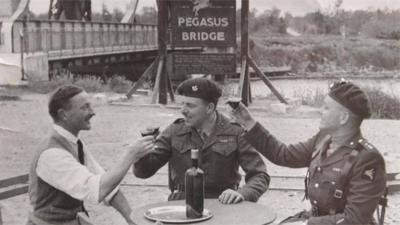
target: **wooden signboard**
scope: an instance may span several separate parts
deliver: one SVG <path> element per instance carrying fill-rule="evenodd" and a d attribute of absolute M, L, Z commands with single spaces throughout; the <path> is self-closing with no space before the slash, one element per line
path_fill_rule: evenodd
<path fill-rule="evenodd" d="M 235 54 L 228 54 L 206 53 L 201 54 L 197 53 L 187 53 L 184 52 L 180 53 L 174 53 L 173 56 L 174 74 L 180 76 L 178 75 L 199 74 L 236 74 L 236 58 Z"/>
<path fill-rule="evenodd" d="M 236 47 L 236 23 L 235 19 L 236 9 L 236 0 L 171 0 L 171 14 L 172 40 L 172 47 L 200 47 L 204 46 L 211 47 Z"/>

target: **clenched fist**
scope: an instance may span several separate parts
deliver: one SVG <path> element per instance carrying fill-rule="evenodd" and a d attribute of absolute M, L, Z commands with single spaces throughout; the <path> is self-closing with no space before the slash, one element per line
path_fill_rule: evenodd
<path fill-rule="evenodd" d="M 256 123 L 248 109 L 244 104 L 240 102 L 237 108 L 233 109 L 230 111 L 230 115 L 233 120 L 238 123 L 246 130 L 250 130 Z"/>
<path fill-rule="evenodd" d="M 219 201 L 224 204 L 236 204 L 244 200 L 244 199 L 243 195 L 236 191 L 231 189 L 227 189 L 218 197 Z"/>
<path fill-rule="evenodd" d="M 131 144 L 128 145 L 128 156 L 132 158 L 134 162 L 138 161 L 139 160 L 148 154 L 153 151 L 154 147 L 154 137 L 152 136 L 148 136 L 141 138 L 136 140 L 136 141 Z"/>

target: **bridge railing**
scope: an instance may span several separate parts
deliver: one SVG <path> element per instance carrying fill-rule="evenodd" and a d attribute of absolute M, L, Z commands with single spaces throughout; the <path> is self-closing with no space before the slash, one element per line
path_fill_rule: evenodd
<path fill-rule="evenodd" d="M 94 22 L 68 21 L 42 20 L 21 20 L 15 22 L 13 26 L 13 52 L 21 52 L 21 43 L 19 38 L 22 33 L 24 42 L 23 45 L 24 52 L 28 53 L 43 52 L 61 54 L 64 52 L 86 53 L 101 52 L 109 52 L 120 51 L 130 49 L 147 49 L 157 47 L 157 26 L 155 25 Z"/>

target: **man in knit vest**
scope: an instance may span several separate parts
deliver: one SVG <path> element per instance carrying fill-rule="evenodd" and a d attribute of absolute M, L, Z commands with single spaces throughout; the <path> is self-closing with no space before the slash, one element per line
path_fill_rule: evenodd
<path fill-rule="evenodd" d="M 117 187 L 132 164 L 153 150 L 153 137 L 142 138 L 127 147 L 125 156 L 112 168 L 107 172 L 98 164 L 89 151 L 85 149 L 83 144 L 78 135 L 81 130 L 91 130 L 90 119 L 95 115 L 91 106 L 88 95 L 82 88 L 72 85 L 66 85 L 57 89 L 50 98 L 48 107 L 49 113 L 54 121 L 54 128 L 51 134 L 41 143 L 34 156 L 30 171 L 29 186 L 29 195 L 33 211 L 29 214 L 28 225 L 78 225 L 77 213 L 86 212 L 83 202 L 99 203 L 103 202 L 111 205 L 124 217 L 128 224 L 134 224 L 130 218 L 131 209 L 125 197 Z"/>

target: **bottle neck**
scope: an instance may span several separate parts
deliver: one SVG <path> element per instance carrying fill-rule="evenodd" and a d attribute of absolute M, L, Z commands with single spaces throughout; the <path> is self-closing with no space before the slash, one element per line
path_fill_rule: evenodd
<path fill-rule="evenodd" d="M 192 167 L 198 168 L 198 159 L 197 158 L 193 158 L 191 159 L 192 163 Z"/>

